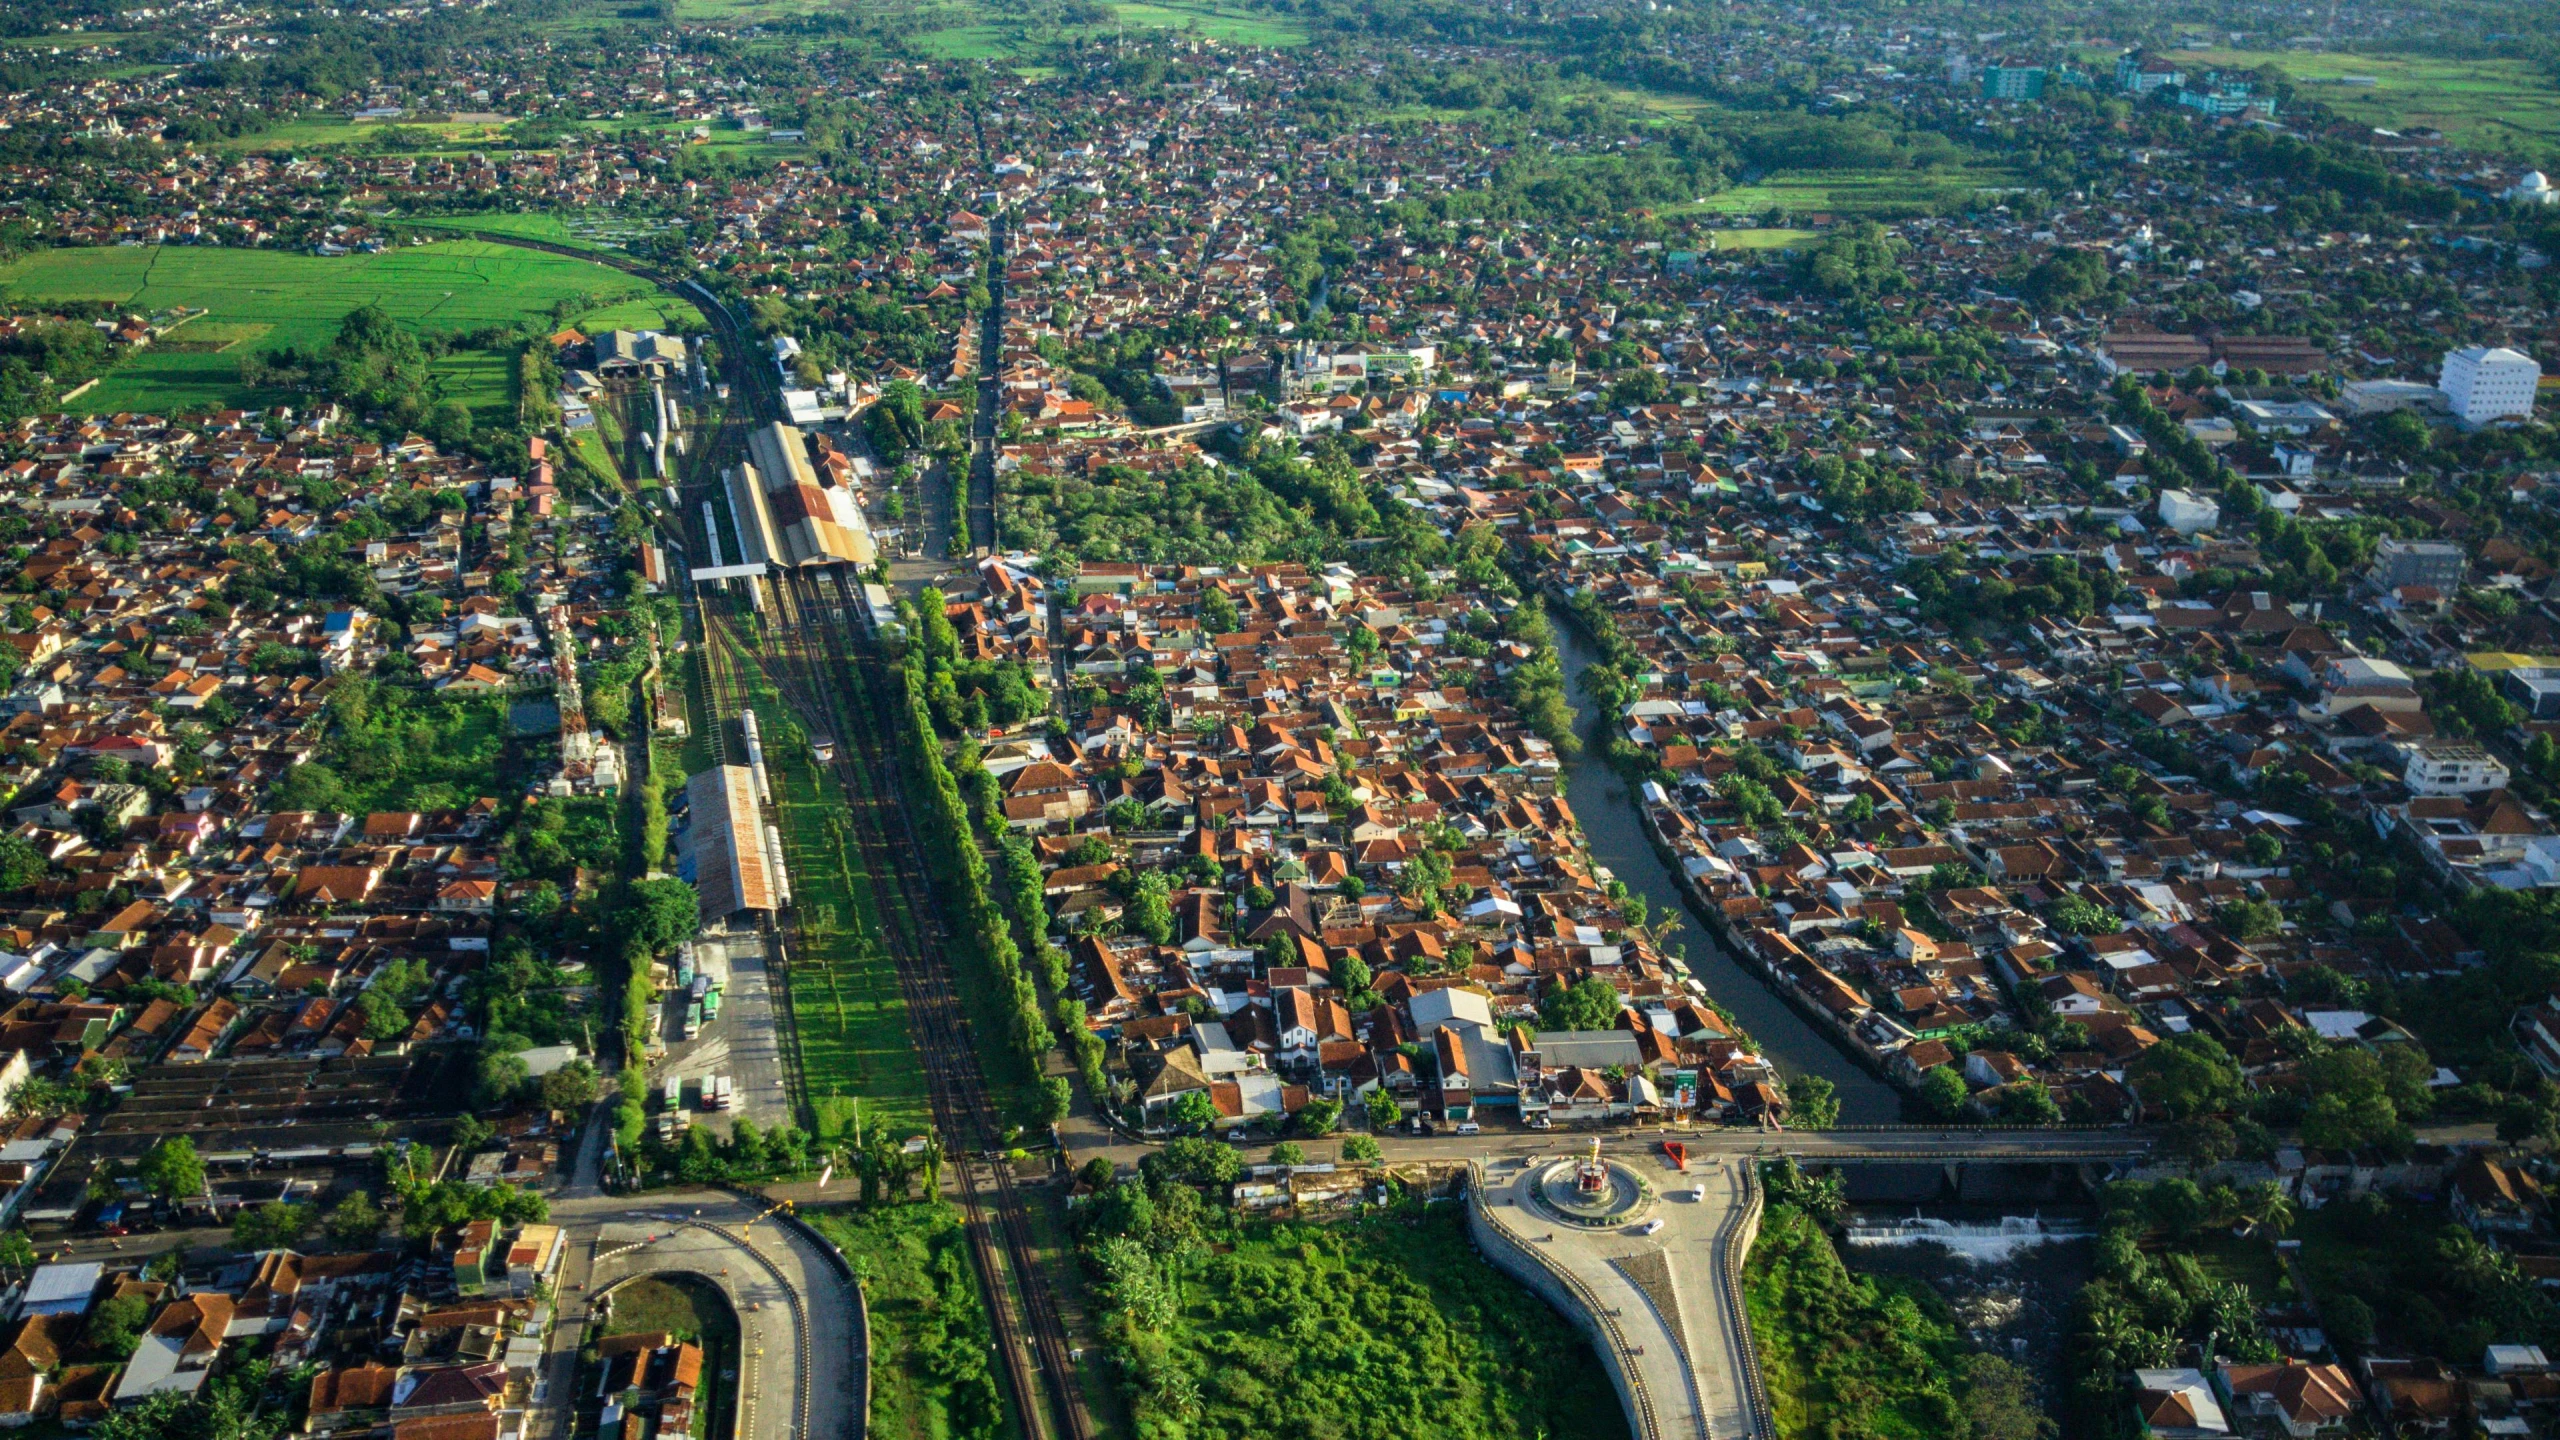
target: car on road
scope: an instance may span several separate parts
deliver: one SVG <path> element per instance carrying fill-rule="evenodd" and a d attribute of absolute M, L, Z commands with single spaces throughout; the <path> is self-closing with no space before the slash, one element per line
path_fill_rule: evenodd
<path fill-rule="evenodd" d="M 1706 1198 L 1705 1186 L 1701 1185 L 1690 1188 L 1687 1196 L 1692 1202 L 1703 1203 Z"/>
<path fill-rule="evenodd" d="M 1665 1221 L 1658 1217 L 1647 1221 L 1638 1227 L 1636 1234 L 1649 1236 L 1657 1233 L 1664 1228 Z"/>
<path fill-rule="evenodd" d="M 1460 1135 L 1474 1135 L 1480 1133 L 1480 1127 L 1477 1122 L 1471 1120 L 1460 1122 L 1456 1128 L 1456 1133 Z"/>

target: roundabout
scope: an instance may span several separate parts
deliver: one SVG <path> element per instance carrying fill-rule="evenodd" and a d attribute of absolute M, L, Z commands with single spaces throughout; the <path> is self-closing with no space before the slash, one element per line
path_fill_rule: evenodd
<path fill-rule="evenodd" d="M 1585 1157 L 1554 1160 L 1540 1169 L 1525 1188 L 1536 1209 L 1566 1223 L 1593 1229 L 1625 1225 L 1643 1221 L 1655 1207 L 1656 1197 L 1651 1185 L 1628 1166 L 1601 1157 L 1597 1140 Z"/>

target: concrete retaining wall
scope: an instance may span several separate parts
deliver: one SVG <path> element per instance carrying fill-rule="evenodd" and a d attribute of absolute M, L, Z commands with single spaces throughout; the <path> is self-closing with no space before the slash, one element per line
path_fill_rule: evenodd
<path fill-rule="evenodd" d="M 1762 1440 L 1778 1440 L 1773 1411 L 1767 1396 L 1764 1374 L 1751 1330 L 1745 1294 L 1744 1271 L 1759 1228 L 1763 1207 L 1763 1194 L 1755 1163 L 1746 1162 L 1743 1169 L 1744 1201 L 1732 1226 L 1725 1255 L 1724 1297 L 1735 1322 L 1744 1360 L 1743 1383 L 1755 1433 Z"/>
<path fill-rule="evenodd" d="M 1481 1165 L 1469 1164 L 1467 1206 L 1470 1235 L 1483 1255 L 1576 1324 L 1590 1339 L 1619 1397 L 1633 1440 L 1666 1440 L 1635 1370 L 1629 1344 L 1597 1299 L 1576 1279 L 1528 1245 L 1523 1244 L 1492 1219 L 1484 1202 L 1485 1185 Z"/>

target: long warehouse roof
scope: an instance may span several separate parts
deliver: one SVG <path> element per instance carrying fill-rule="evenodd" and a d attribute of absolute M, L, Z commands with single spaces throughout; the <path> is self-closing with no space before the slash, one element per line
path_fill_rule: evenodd
<path fill-rule="evenodd" d="M 721 765 L 691 776 L 687 786 L 691 822 L 690 843 L 694 853 L 699 914 L 706 925 L 744 910 L 771 911 L 777 908 L 778 887 L 755 797 L 752 771 L 743 765 Z"/>

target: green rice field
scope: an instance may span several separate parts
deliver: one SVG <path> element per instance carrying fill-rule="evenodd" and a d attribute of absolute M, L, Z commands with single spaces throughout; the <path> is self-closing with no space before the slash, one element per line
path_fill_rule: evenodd
<path fill-rule="evenodd" d="M 2560 81 L 2530 61 L 2501 59 L 2480 60 L 2339 53 L 2214 49 L 2169 52 L 2169 57 L 2188 67 L 2271 68 L 2289 77 L 2301 95 L 2354 122 L 2403 131 L 2417 126 L 2435 129 L 2467 148 L 2543 163 L 2560 161 Z"/>
<path fill-rule="evenodd" d="M 0 295 L 15 307 L 40 308 L 49 302 L 110 301 L 147 315 L 194 307 L 208 312 L 120 365 L 74 403 L 88 413 L 258 407 L 296 398 L 249 388 L 240 377 L 243 356 L 286 344 L 325 345 L 347 312 L 369 303 L 424 331 L 459 332 L 546 316 L 565 301 L 573 324 L 601 314 L 609 325 L 692 314 L 682 302 L 661 298 L 645 281 L 583 261 L 478 241 L 455 241 L 337 258 L 293 252 L 209 247 L 127 247 L 41 250 L 0 269 Z M 500 355 L 465 352 L 441 358 L 435 369 L 444 394 L 473 408 L 476 421 L 500 423 L 513 414 L 512 369 Z"/>

